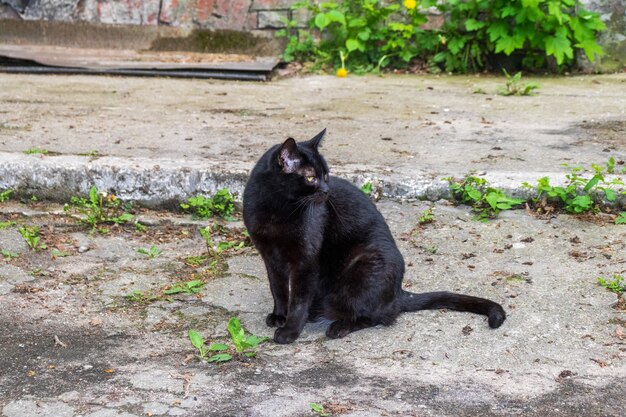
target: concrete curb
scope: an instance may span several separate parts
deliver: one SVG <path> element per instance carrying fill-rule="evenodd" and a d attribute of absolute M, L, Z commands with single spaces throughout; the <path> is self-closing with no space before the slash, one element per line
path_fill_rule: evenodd
<path fill-rule="evenodd" d="M 69 156 L 28 155 L 0 152 L 0 189 L 13 189 L 16 196 L 29 197 L 34 195 L 42 199 L 66 203 L 72 196 L 85 195 L 93 184 L 99 189 L 114 193 L 123 201 L 134 201 L 149 208 L 172 207 L 194 195 L 213 195 L 218 189 L 227 188 L 240 200 L 251 168 L 250 164 L 229 162 L 227 166 L 211 160 L 201 160 L 184 161 L 168 159 Z M 434 201 L 450 198 L 448 182 L 437 176 L 424 172 L 415 172 L 413 176 L 396 173 L 392 171 L 364 173 L 363 167 L 345 166 L 333 173 L 349 180 L 358 186 L 372 181 L 375 196 L 393 199 L 416 199 Z M 488 180 L 491 186 L 501 189 L 513 197 L 529 199 L 533 195 L 533 191 L 521 186 L 525 181 L 535 185 L 537 179 L 548 175 L 553 185 L 563 185 L 566 181 L 565 174 L 554 172 L 494 172 L 478 174 Z M 623 205 L 626 197 L 622 195 L 616 203 Z M 451 174 L 460 179 L 467 174 Z"/>

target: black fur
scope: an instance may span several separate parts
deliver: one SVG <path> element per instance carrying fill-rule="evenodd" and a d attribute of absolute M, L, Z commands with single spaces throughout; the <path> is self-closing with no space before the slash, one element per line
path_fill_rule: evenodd
<path fill-rule="evenodd" d="M 307 320 L 323 317 L 332 321 L 326 333 L 331 338 L 343 337 L 353 331 L 381 324 L 390 326 L 401 312 L 445 308 L 487 315 L 490 328 L 498 328 L 506 318 L 505 312 L 499 304 L 486 299 L 446 292 L 438 292 L 415 294 L 403 290 L 404 261 L 384 219 L 371 201 L 357 188 L 345 180 L 328 175 L 327 162 L 317 151 L 325 132 L 324 130 L 310 141 L 296 143 L 292 138 L 269 149 L 261 158 L 252 171 L 244 192 L 243 216 L 245 224 L 265 263 L 274 301 L 274 311 L 266 317 L 268 326 L 277 327 L 273 340 L 279 343 L 290 343 L 298 338 Z"/>

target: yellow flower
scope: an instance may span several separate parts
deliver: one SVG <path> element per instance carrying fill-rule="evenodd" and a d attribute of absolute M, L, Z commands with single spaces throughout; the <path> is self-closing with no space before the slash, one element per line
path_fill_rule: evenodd
<path fill-rule="evenodd" d="M 346 69 L 342 67 L 343 68 L 339 68 L 336 73 L 336 76 L 342 78 L 346 77 L 348 72 L 347 71 Z"/>
<path fill-rule="evenodd" d="M 405 7 L 405 8 L 411 10 L 411 9 L 415 9 L 417 5 L 416 2 L 416 0 L 404 0 L 403 3 Z"/>

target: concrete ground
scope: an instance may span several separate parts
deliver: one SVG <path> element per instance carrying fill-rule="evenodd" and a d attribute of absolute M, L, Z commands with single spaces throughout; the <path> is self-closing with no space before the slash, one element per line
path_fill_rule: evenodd
<path fill-rule="evenodd" d="M 598 285 L 597 277 L 626 273 L 626 227 L 614 224 L 611 215 L 535 217 L 522 210 L 509 211 L 486 223 L 475 221 L 469 208 L 452 206 L 439 198 L 447 194 L 443 177 L 474 172 L 515 193 L 524 194 L 521 183 L 545 176 L 562 181 L 568 170 L 560 164 L 602 164 L 612 155 L 618 163 L 626 159 L 626 77 L 622 75 L 539 79 L 539 94 L 532 97 L 504 97 L 493 94 L 504 79 L 488 77 L 308 77 L 279 80 L 266 84 L 164 79 L 12 76 L 0 74 L 0 191 L 14 187 L 17 198 L 0 205 L 0 377 L 0 412 L 3 417 L 48 416 L 122 417 L 135 416 L 315 416 L 310 404 L 319 404 L 333 416 L 622 416 L 626 387 L 626 316 L 615 308 L 616 296 Z M 209 193 L 224 186 L 240 193 L 250 166 L 268 146 L 290 136 L 304 140 L 324 127 L 330 129 L 324 148 L 333 172 L 359 183 L 371 179 L 386 197 L 376 203 L 389 223 L 407 263 L 405 286 L 415 292 L 444 289 L 487 297 L 502 303 L 510 316 L 500 329 L 490 330 L 482 316 L 444 311 L 406 313 L 392 327 L 365 329 L 338 341 L 325 338 L 323 324 L 309 324 L 296 344 L 262 343 L 255 358 L 238 357 L 221 365 L 197 361 L 186 331 L 194 328 L 209 342 L 227 342 L 226 323 L 235 315 L 255 335 L 272 336 L 263 319 L 272 305 L 261 257 L 250 247 L 225 251 L 214 265 L 192 261 L 208 251 L 197 229 L 215 223 L 213 240 L 246 241 L 241 221 L 197 221 L 177 212 L 135 207 L 132 212 L 147 230 L 138 230 L 132 225 L 107 225 L 108 233 L 93 232 L 61 207 L 73 195 L 86 192 L 91 185 L 152 207 L 161 207 L 200 192 Z M 19 233 L 22 226 L 38 226 L 45 249 L 32 250 Z M 172 285 L 197 279 L 205 283 L 199 294 L 164 294 Z M 419 226 L 419 216 L 433 206 L 435 222 Z M 156 245 L 153 257 L 137 252 Z M 45 155 L 23 153 L 34 148 L 49 151 Z"/>

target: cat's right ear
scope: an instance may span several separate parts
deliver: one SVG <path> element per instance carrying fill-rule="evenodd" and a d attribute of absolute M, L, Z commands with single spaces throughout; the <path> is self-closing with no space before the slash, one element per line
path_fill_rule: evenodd
<path fill-rule="evenodd" d="M 279 150 L 278 157 L 278 162 L 282 169 L 286 173 L 292 173 L 296 172 L 302 161 L 301 155 L 297 148 L 296 141 L 292 138 L 288 138 L 281 146 Z"/>

